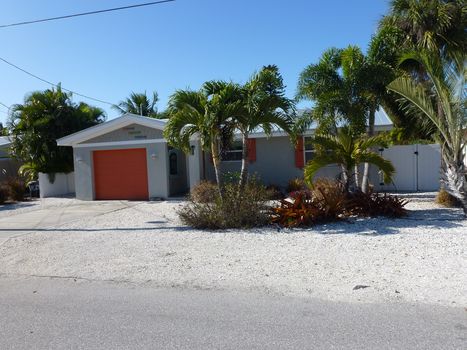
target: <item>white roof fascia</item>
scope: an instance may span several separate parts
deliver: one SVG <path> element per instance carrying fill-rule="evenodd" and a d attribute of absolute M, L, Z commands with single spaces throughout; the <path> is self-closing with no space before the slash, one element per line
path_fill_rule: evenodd
<path fill-rule="evenodd" d="M 72 134 L 61 138 L 57 140 L 57 145 L 60 146 L 76 146 L 75 145 L 110 132 L 132 124 L 137 124 L 160 130 L 164 130 L 166 123 L 164 120 L 157 119 L 140 116 L 133 114 L 127 113 L 119 117 Z"/>
<path fill-rule="evenodd" d="M 11 141 L 10 137 L 6 136 L 0 136 L 0 147 L 7 147 L 11 145 L 12 143 L 12 139 Z"/>

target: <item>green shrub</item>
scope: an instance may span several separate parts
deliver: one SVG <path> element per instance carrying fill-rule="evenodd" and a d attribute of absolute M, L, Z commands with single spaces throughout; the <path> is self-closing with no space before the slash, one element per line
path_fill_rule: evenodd
<path fill-rule="evenodd" d="M 202 203 L 210 203 L 215 201 L 219 194 L 217 184 L 209 181 L 203 180 L 192 189 L 190 193 L 190 197 L 193 202 Z"/>
<path fill-rule="evenodd" d="M 307 188 L 307 187 L 303 179 L 300 178 L 290 179 L 289 181 L 286 189 L 287 193 L 292 193 L 298 191 L 306 190 Z"/>
<path fill-rule="evenodd" d="M 181 208 L 178 212 L 179 217 L 183 223 L 192 227 L 202 229 L 250 228 L 267 225 L 269 221 L 269 208 L 267 204 L 268 196 L 268 192 L 264 186 L 252 180 L 247 184 L 243 190 L 239 193 L 237 184 L 231 183 L 226 184 L 223 189 L 223 196 L 221 201 L 220 194 L 216 192 L 215 199 L 209 202 L 204 202 L 194 201 L 192 197 L 188 204 Z"/>
<path fill-rule="evenodd" d="M 438 193 L 436 197 L 435 202 L 446 207 L 452 208 L 455 207 L 460 207 L 461 205 L 460 201 L 449 193 L 444 189 L 442 187 Z"/>

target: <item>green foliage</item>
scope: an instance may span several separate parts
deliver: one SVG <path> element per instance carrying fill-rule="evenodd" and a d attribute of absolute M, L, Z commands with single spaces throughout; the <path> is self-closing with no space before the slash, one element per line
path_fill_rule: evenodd
<path fill-rule="evenodd" d="M 456 57 L 459 53 L 464 54 L 467 50 L 467 37 L 465 31 L 467 24 L 467 9 L 465 0 L 391 0 L 389 14 L 383 18 L 380 24 L 380 30 L 385 29 L 393 29 L 398 30 L 403 33 L 403 40 L 399 44 L 400 50 L 410 50 L 415 49 L 433 52 L 440 57 L 456 60 Z"/>
<path fill-rule="evenodd" d="M 355 167 L 366 162 L 377 166 L 383 173 L 385 183 L 390 182 L 395 172 L 395 168 L 390 162 L 371 150 L 370 149 L 385 143 L 384 138 L 380 136 L 369 137 L 371 138 L 361 136 L 356 137 L 349 128 L 344 127 L 339 129 L 336 136 L 328 135 L 318 135 L 313 137 L 311 142 L 315 145 L 318 151 L 314 158 L 305 166 L 304 174 L 305 182 L 311 186 L 313 183 L 313 179 L 318 170 L 324 167 L 332 164 L 336 164 L 340 166 L 342 170 L 342 176 L 346 191 L 349 189 L 355 174 L 353 174 Z M 354 185 L 358 188 L 358 182 Z"/>
<path fill-rule="evenodd" d="M 124 100 L 119 102 L 118 105 L 113 106 L 114 109 L 122 113 L 130 113 L 143 116 L 154 118 L 159 118 L 159 117 L 156 105 L 158 101 L 158 96 L 156 92 L 153 92 L 152 97 L 148 97 L 146 92 L 142 93 L 138 93 L 132 92 L 129 97 Z"/>
<path fill-rule="evenodd" d="M 189 203 L 183 207 L 178 211 L 178 215 L 183 223 L 192 227 L 202 229 L 252 228 L 266 225 L 269 221 L 269 208 L 267 204 L 270 194 L 264 186 L 254 181 L 249 181 L 239 193 L 238 184 L 232 183 L 227 183 L 223 188 L 223 196 L 221 198 L 218 192 L 214 201 L 205 203 L 197 202 L 191 199 Z"/>
<path fill-rule="evenodd" d="M 416 61 L 422 66 L 427 74 L 426 81 L 420 82 L 407 75 L 399 77 L 389 84 L 388 88 L 401 96 L 401 102 L 408 114 L 421 112 L 435 126 L 441 148 L 441 152 L 444 169 L 443 174 L 443 181 L 446 190 L 458 199 L 463 205 L 464 211 L 467 216 L 467 177 L 464 162 L 464 151 L 466 146 L 467 110 L 465 83 L 466 73 L 466 64 L 461 68 L 441 58 L 435 54 L 427 51 L 418 51 L 405 54 L 401 62 L 409 60 Z M 464 62 L 467 60 L 464 52 Z"/>
<path fill-rule="evenodd" d="M 2 123 L 0 123 L 0 136 L 8 136 L 9 133 L 8 128 L 4 127 Z"/>
<path fill-rule="evenodd" d="M 183 90 L 178 90 L 170 97 L 167 111 L 169 118 L 164 131 L 164 136 L 173 147 L 190 152 L 190 139 L 195 136 L 199 138 L 203 150 L 211 152 L 218 186 L 222 186 L 222 177 L 220 171 L 220 155 L 223 145 L 227 144 L 232 138 L 234 126 L 232 118 L 240 113 L 243 107 L 241 102 L 242 88 L 237 84 L 220 81 L 207 81 L 199 91 Z"/>
<path fill-rule="evenodd" d="M 88 105 L 84 103 L 76 104 L 71 101 L 71 94 L 63 92 L 60 87 L 56 89 L 49 89 L 39 92 L 34 92 L 25 98 L 24 104 L 15 105 L 12 109 L 12 114 L 9 121 L 9 128 L 13 142 L 12 147 L 12 155 L 23 162 L 29 164 L 37 171 L 46 173 L 69 172 L 73 170 L 73 162 L 72 149 L 68 147 L 58 147 L 56 143 L 57 139 L 97 124 L 104 120 L 104 112 L 100 109 Z"/>
<path fill-rule="evenodd" d="M 247 182 L 248 168 L 248 140 L 249 134 L 260 128 L 262 129 L 267 136 L 271 136 L 274 127 L 279 128 L 288 133 L 295 139 L 292 131 L 293 121 L 292 116 L 295 110 L 294 102 L 285 96 L 285 86 L 281 75 L 277 66 L 272 65 L 265 66 L 251 77 L 247 83 L 243 85 L 241 91 L 240 102 L 242 107 L 237 115 L 233 115 L 235 127 L 239 130 L 242 135 L 242 165 L 239 185 L 242 187 Z"/>

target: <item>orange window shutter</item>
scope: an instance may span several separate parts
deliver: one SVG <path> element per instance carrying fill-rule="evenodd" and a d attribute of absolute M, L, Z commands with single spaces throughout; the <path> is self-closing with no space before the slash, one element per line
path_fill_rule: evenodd
<path fill-rule="evenodd" d="M 295 150 L 295 164 L 297 168 L 303 168 L 304 166 L 304 150 L 303 137 L 300 136 L 297 141 L 296 143 Z"/>
<path fill-rule="evenodd" d="M 256 139 L 248 139 L 248 158 L 249 162 L 255 162 L 256 160 Z"/>

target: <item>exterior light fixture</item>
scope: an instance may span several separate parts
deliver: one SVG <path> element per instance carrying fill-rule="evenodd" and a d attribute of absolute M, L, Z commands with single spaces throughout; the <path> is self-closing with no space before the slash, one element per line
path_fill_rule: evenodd
<path fill-rule="evenodd" d="M 154 161 L 157 157 L 157 154 L 156 153 L 152 153 L 151 156 L 151 157 Z"/>
<path fill-rule="evenodd" d="M 195 150 L 195 146 L 193 144 L 191 147 L 191 155 L 194 155 Z"/>

